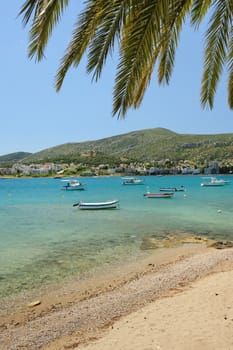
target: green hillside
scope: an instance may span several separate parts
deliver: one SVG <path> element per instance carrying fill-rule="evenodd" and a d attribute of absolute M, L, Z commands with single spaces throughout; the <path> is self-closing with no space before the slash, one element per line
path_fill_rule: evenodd
<path fill-rule="evenodd" d="M 30 156 L 32 154 L 28 152 L 14 152 L 16 153 L 11 153 L 6 155 L 0 156 L 0 164 L 7 163 L 15 163 L 21 161 L 26 158 Z"/>
<path fill-rule="evenodd" d="M 59 162 L 68 162 L 72 161 L 76 162 L 109 163 L 116 163 L 123 159 L 131 161 L 147 162 L 164 160 L 168 159 L 176 162 L 182 160 L 189 160 L 193 161 L 197 164 L 202 164 L 209 161 L 216 160 L 220 161 L 229 159 L 233 160 L 233 134 L 201 135 L 178 134 L 169 130 L 161 128 L 150 129 L 137 131 L 98 140 L 78 143 L 69 143 L 52 147 L 26 157 L 23 162 L 46 162 L 50 161 Z"/>

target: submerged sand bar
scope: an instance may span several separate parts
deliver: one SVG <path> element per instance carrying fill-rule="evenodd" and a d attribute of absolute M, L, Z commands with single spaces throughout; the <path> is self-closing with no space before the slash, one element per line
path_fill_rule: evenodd
<path fill-rule="evenodd" d="M 140 273 L 128 274 L 128 279 L 122 279 L 122 283 L 111 284 L 111 288 L 104 287 L 95 294 L 78 301 L 72 300 L 63 303 L 61 307 L 43 310 L 39 313 L 35 313 L 21 319 L 17 318 L 17 313 L 5 315 L 1 319 L 0 329 L 1 337 L 0 349 L 4 350 L 27 349 L 83 349 L 92 350 L 96 349 L 109 350 L 113 348 L 117 350 L 123 349 L 162 350 L 186 349 L 189 339 L 189 349 L 203 349 L 233 349 L 233 338 L 228 333 L 228 328 L 233 335 L 233 299 L 232 295 L 233 285 L 233 249 L 218 250 L 213 248 L 207 248 L 193 249 L 184 247 L 179 250 L 174 250 L 173 258 L 161 260 L 159 265 L 156 256 L 151 256 L 150 261 L 146 261 L 140 268 Z M 216 319 L 216 306 L 212 308 L 211 303 L 216 301 L 222 319 Z M 196 328 L 200 329 L 201 334 L 206 332 L 206 338 L 211 343 L 205 343 L 205 337 L 196 332 Z M 185 331 L 177 326 L 181 319 L 185 324 Z M 224 306 L 221 301 L 223 290 L 226 290 Z M 213 321 L 208 329 L 208 319 Z M 223 322 L 224 328 L 218 331 L 219 327 Z M 192 344 L 192 332 L 196 334 Z M 38 307 L 43 307 L 43 300 Z M 217 344 L 216 338 L 221 339 Z M 215 273 L 206 278 L 210 273 Z"/>

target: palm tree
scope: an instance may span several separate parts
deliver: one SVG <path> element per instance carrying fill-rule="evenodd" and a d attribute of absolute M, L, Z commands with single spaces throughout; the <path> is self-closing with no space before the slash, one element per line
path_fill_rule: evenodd
<path fill-rule="evenodd" d="M 120 117 L 125 117 L 127 110 L 131 107 L 135 108 L 139 107 L 150 81 L 155 65 L 158 65 L 158 84 L 164 83 L 168 84 L 173 70 L 176 50 L 179 42 L 179 36 L 184 24 L 188 19 L 194 28 L 198 29 L 204 18 L 208 16 L 209 20 L 205 36 L 205 57 L 201 88 L 201 103 L 203 107 L 207 106 L 213 109 L 214 97 L 219 79 L 224 68 L 228 71 L 228 106 L 233 110 L 233 0 L 85 0 L 85 7 L 78 15 L 77 21 L 74 26 L 73 35 L 63 57 L 55 79 L 56 91 L 60 90 L 67 72 L 71 66 L 77 67 L 85 53 L 88 52 L 87 72 L 93 74 L 93 78 L 97 81 L 100 77 L 107 58 L 116 47 L 119 51 L 119 61 L 117 65 L 113 98 L 113 115 Z M 26 0 L 20 11 L 25 26 L 31 20 L 29 47 L 29 58 L 35 57 L 39 61 L 43 58 L 45 49 L 50 36 L 66 8 L 69 4 L 69 0 Z"/>

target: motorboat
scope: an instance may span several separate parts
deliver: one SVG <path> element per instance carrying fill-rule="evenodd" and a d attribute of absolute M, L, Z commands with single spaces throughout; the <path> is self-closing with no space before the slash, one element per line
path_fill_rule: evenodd
<path fill-rule="evenodd" d="M 216 177 L 210 177 L 210 180 L 209 181 L 205 181 L 201 183 L 201 186 L 203 187 L 214 186 L 212 187 L 219 186 L 224 186 L 226 184 L 225 180 L 221 179 L 217 179 Z"/>
<path fill-rule="evenodd" d="M 73 204 L 73 207 L 78 207 L 79 209 L 86 210 L 91 210 L 108 209 L 115 209 L 119 207 L 119 200 L 109 200 L 111 201 L 97 202 L 85 202 L 81 201 L 77 203 Z"/>
<path fill-rule="evenodd" d="M 125 185 L 140 185 L 144 184 L 144 180 L 143 179 L 139 179 L 135 177 L 126 177 L 122 178 L 122 184 Z"/>
<path fill-rule="evenodd" d="M 65 180 L 61 180 L 66 183 L 66 184 L 62 186 L 62 190 L 70 190 L 68 191 L 77 190 L 84 190 L 84 185 L 82 183 L 75 179 L 69 179 Z"/>

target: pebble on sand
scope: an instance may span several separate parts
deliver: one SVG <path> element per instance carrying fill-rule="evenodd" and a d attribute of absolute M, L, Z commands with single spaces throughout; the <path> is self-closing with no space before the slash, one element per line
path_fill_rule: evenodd
<path fill-rule="evenodd" d="M 34 307 L 41 304 L 41 301 L 39 300 L 35 300 L 37 301 L 34 301 L 28 304 L 27 306 L 30 307 Z"/>

